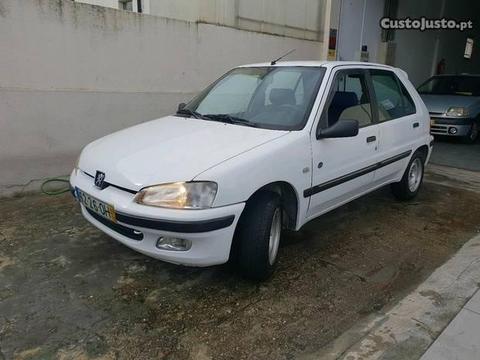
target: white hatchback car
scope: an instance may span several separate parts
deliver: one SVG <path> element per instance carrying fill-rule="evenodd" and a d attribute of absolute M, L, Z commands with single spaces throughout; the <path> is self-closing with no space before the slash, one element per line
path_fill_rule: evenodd
<path fill-rule="evenodd" d="M 225 263 L 229 260 L 236 263 L 244 274 L 252 278 L 265 279 L 272 273 L 276 263 L 282 229 L 298 230 L 307 222 L 362 195 L 391 183 L 393 192 L 398 199 L 411 199 L 418 193 L 432 148 L 429 113 L 404 71 L 383 65 L 347 62 L 284 62 L 249 65 L 233 69 L 203 91 L 187 104 L 181 104 L 176 114 L 128 128 L 97 140 L 85 147 L 70 178 L 73 194 L 81 204 L 82 213 L 89 222 L 120 242 L 146 255 L 169 262 L 192 266 L 206 266 Z"/>

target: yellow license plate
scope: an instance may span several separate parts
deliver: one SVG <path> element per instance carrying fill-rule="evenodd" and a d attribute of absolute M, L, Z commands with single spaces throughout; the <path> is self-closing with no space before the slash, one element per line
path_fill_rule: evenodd
<path fill-rule="evenodd" d="M 78 188 L 75 188 L 76 196 L 79 202 L 87 208 L 97 214 L 113 222 L 116 222 L 116 216 L 115 211 L 113 206 L 102 201 L 84 192 Z"/>

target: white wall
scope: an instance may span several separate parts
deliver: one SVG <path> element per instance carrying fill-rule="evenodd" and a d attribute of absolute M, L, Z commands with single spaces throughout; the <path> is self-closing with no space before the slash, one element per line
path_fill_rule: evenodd
<path fill-rule="evenodd" d="M 116 9 L 120 9 L 119 2 L 119 0 L 72 0 L 81 3 L 88 4 L 112 8 Z M 142 9 L 142 13 L 149 14 L 150 14 L 150 0 L 141 0 Z M 132 3 L 132 11 L 134 12 L 138 12 L 138 2 L 137 0 L 133 0 Z M 157 1 L 158 2 L 160 0 L 152 0 L 153 2 Z"/>
<path fill-rule="evenodd" d="M 82 3 L 96 5 L 101 6 L 118 9 L 119 7 L 119 1 L 117 0 L 74 0 L 74 1 Z"/>
<path fill-rule="evenodd" d="M 355 58 L 355 53 L 361 49 L 360 43 L 362 28 L 363 17 L 362 17 L 364 5 L 366 0 L 340 0 L 340 12 L 339 29 L 337 41 L 337 49 L 338 53 L 337 56 L 338 60 L 352 61 L 353 60 L 360 60 Z"/>
<path fill-rule="evenodd" d="M 243 29 L 313 40 L 321 39 L 322 35 L 325 0 L 150 0 L 150 14 L 159 16 L 195 22 L 203 22 L 231 26 Z"/>
<path fill-rule="evenodd" d="M 338 38 L 337 42 L 338 60 L 360 60 L 360 53 L 362 45 L 366 45 L 369 53 L 369 62 L 378 62 L 378 52 L 381 39 L 381 30 L 379 24 L 379 19 L 383 16 L 384 0 L 335 0 L 340 11 L 335 11 L 339 18 L 337 22 L 339 27 Z"/>
<path fill-rule="evenodd" d="M 381 29 L 379 25 L 379 19 L 383 17 L 385 0 L 366 0 L 366 8 L 365 25 L 363 31 L 362 44 L 367 45 L 369 54 L 369 62 L 379 62 L 379 47 L 381 40 Z"/>
<path fill-rule="evenodd" d="M 201 21 L 205 22 L 222 24 L 231 26 L 235 25 L 236 0 L 221 0 L 217 2 L 216 0 L 150 0 L 150 14 L 165 17 L 193 22 Z"/>
<path fill-rule="evenodd" d="M 315 40 L 316 39 L 321 39 L 323 35 L 322 28 L 323 22 L 325 1 L 321 0 L 239 0 L 239 27 L 259 31 Z"/>
<path fill-rule="evenodd" d="M 186 100 L 230 68 L 239 64 L 269 60 L 292 48 L 298 49 L 289 59 L 317 59 L 321 52 L 322 43 L 269 35 L 206 24 L 196 24 L 59 0 L 38 0 L 34 1 L 0 0 L 0 170 L 0 195 L 39 185 L 31 180 L 69 173 L 82 146 L 94 139 L 116 130 L 173 112 L 179 102 Z"/>

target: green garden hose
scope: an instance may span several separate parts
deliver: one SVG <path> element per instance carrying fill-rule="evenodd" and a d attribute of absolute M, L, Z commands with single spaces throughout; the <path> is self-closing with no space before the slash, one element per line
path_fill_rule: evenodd
<path fill-rule="evenodd" d="M 48 195 L 52 196 L 59 195 L 66 193 L 70 191 L 70 188 L 68 176 L 59 176 L 61 177 L 52 178 L 47 180 L 42 183 L 41 188 L 42 193 Z M 49 184 L 55 184 L 58 183 L 58 185 L 54 186 L 52 186 L 52 189 L 47 189 Z M 65 184 L 67 185 L 62 185 Z"/>

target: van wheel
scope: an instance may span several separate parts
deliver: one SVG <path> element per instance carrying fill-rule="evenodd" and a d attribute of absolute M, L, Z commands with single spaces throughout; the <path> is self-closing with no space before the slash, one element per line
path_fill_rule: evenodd
<path fill-rule="evenodd" d="M 424 167 L 425 159 L 422 153 L 418 152 L 414 153 L 400 182 L 391 185 L 392 191 L 395 197 L 400 200 L 409 200 L 414 198 L 418 193 L 422 183 L 424 175 Z"/>
<path fill-rule="evenodd" d="M 273 272 L 275 268 L 282 229 L 282 211 L 280 202 L 280 198 L 277 194 L 270 192 L 262 192 L 252 198 L 248 203 L 241 217 L 236 231 L 237 263 L 239 269 L 243 275 L 249 278 L 257 280 L 266 280 Z"/>

